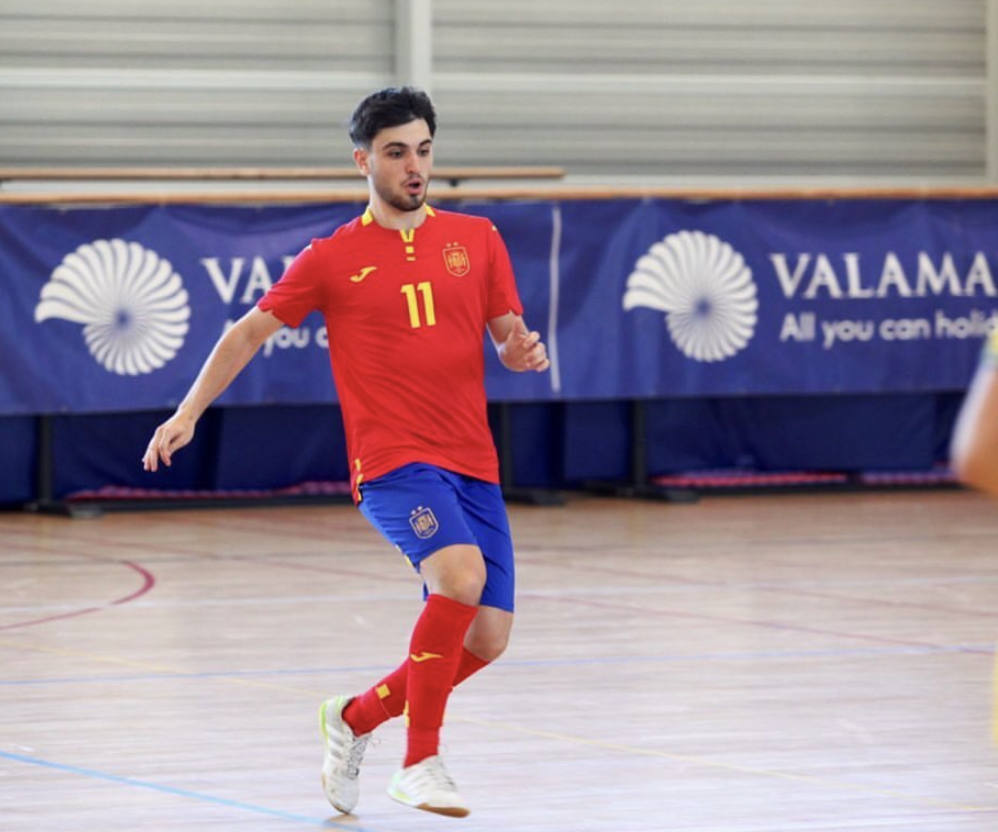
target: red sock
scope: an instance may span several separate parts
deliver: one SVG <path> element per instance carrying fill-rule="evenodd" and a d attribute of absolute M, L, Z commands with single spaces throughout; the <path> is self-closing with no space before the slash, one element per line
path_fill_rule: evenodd
<path fill-rule="evenodd" d="M 404 766 L 408 767 L 437 753 L 441 726 L 447 699 L 452 688 L 460 661 L 464 637 L 477 612 L 477 606 L 467 605 L 438 594 L 432 594 L 428 598 L 423 611 L 415 625 L 410 642 L 410 654 L 407 661 L 406 705 L 408 716 L 408 742 Z"/>
<path fill-rule="evenodd" d="M 403 712 L 405 705 L 409 659 L 365 692 L 352 699 L 343 712 L 343 717 L 357 736 L 373 731 L 378 726 L 389 719 L 400 716 Z M 462 647 L 461 656 L 452 686 L 456 686 L 490 663 Z"/>
<path fill-rule="evenodd" d="M 462 648 L 461 656 L 452 686 L 456 687 L 470 676 L 487 666 L 489 662 L 477 656 L 466 649 Z"/>
<path fill-rule="evenodd" d="M 343 711 L 343 718 L 357 736 L 368 733 L 388 719 L 401 714 L 405 704 L 407 669 L 407 662 L 404 663 L 363 693 L 352 699 Z"/>

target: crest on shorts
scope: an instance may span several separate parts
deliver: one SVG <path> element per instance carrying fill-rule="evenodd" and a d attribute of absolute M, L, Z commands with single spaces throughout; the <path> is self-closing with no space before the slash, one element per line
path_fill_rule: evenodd
<path fill-rule="evenodd" d="M 427 539 L 436 534 L 439 529 L 439 524 L 433 512 L 430 508 L 420 506 L 411 512 L 409 519 L 409 523 L 417 537 L 421 539 Z"/>
<path fill-rule="evenodd" d="M 446 268 L 449 273 L 457 277 L 461 277 L 467 274 L 470 270 L 470 259 L 467 251 L 465 247 L 456 243 L 449 245 L 443 249 L 443 256 Z"/>

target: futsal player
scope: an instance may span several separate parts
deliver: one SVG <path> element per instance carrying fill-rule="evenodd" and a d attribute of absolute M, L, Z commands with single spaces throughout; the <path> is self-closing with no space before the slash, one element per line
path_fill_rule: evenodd
<path fill-rule="evenodd" d="M 404 761 L 388 787 L 391 797 L 412 807 L 460 817 L 469 812 L 438 752 L 440 730 L 450 690 L 502 654 L 512 627 L 514 575 L 512 540 L 498 482 L 498 459 L 486 419 L 482 341 L 487 329 L 504 365 L 514 371 L 544 371 L 550 366 L 539 333 L 526 329 L 509 257 L 499 233 L 489 220 L 429 207 L 426 200 L 432 165 L 436 116 L 428 96 L 412 88 L 388 88 L 368 96 L 355 108 L 350 125 L 354 161 L 368 182 L 369 202 L 364 214 L 307 246 L 254 308 L 221 337 L 177 411 L 155 431 L 144 455 L 144 467 L 152 472 L 192 439 L 197 419 L 280 326 L 297 327 L 312 310 L 322 310 L 327 328 L 331 363 L 343 413 L 354 501 L 374 527 L 405 554 L 424 582 L 425 604 L 413 628 L 406 656 L 395 670 L 357 696 L 333 696 L 320 705 L 320 722 L 325 742 L 322 779 L 328 801 L 341 812 L 352 812 L 358 800 L 358 771 L 370 734 L 382 721 L 406 713 L 407 743 Z"/>
<path fill-rule="evenodd" d="M 998 498 L 998 328 L 989 337 L 982 354 L 981 362 L 957 418 L 951 449 L 951 464 L 957 476 L 964 483 Z"/>
<path fill-rule="evenodd" d="M 959 412 L 951 446 L 951 465 L 960 481 L 998 499 L 998 329 L 994 329 L 986 342 L 979 366 Z M 992 714 L 992 740 L 998 745 L 998 651 L 996 651 L 993 675 Z"/>

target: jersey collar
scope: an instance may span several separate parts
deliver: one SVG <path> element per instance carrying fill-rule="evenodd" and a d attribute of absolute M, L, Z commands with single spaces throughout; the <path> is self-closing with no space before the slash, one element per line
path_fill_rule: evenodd
<path fill-rule="evenodd" d="M 374 216 L 369 204 L 365 210 L 361 218 L 362 226 L 367 226 L 375 222 Z M 436 214 L 432 207 L 427 202 L 425 205 L 426 217 L 431 218 L 436 217 Z"/>

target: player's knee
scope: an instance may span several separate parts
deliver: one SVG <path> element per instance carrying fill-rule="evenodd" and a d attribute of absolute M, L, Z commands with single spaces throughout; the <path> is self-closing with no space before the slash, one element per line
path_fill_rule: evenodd
<path fill-rule="evenodd" d="M 486 572 L 483 564 L 469 563 L 458 569 L 450 569 L 439 578 L 437 591 L 445 596 L 464 604 L 474 606 L 479 604 L 486 580 Z"/>
<path fill-rule="evenodd" d="M 468 605 L 478 606 L 486 580 L 486 569 L 483 557 L 477 547 L 467 546 L 452 546 L 438 551 L 424 561 L 421 568 L 421 572 L 430 592 L 438 594 Z"/>
<path fill-rule="evenodd" d="M 493 632 L 481 632 L 469 633 L 465 643 L 465 648 L 470 652 L 485 662 L 492 662 L 499 658 L 505 650 L 509 641 L 509 632 L 491 631 Z"/>
<path fill-rule="evenodd" d="M 513 614 L 494 607 L 486 606 L 480 608 L 478 615 L 466 634 L 464 646 L 470 652 L 484 661 L 491 662 L 498 658 L 505 650 L 509 640 L 513 621 Z"/>
<path fill-rule="evenodd" d="M 477 606 L 480 601 L 485 582 L 484 575 L 480 576 L 470 571 L 468 572 L 449 576 L 441 585 L 440 590 L 443 595 L 466 605 Z"/>

